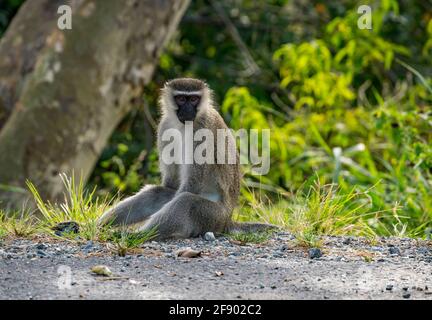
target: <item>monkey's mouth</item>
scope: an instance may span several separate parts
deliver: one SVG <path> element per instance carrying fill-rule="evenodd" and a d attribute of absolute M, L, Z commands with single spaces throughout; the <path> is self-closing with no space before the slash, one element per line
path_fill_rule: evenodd
<path fill-rule="evenodd" d="M 179 108 L 177 112 L 177 116 L 180 122 L 184 123 L 187 121 L 192 121 L 195 119 L 197 112 L 196 108 L 189 108 L 185 107 L 183 108 Z"/>

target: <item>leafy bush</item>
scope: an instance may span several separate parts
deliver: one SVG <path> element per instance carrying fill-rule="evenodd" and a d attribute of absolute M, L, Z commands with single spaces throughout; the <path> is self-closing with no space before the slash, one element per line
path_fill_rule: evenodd
<path fill-rule="evenodd" d="M 282 46 L 274 53 L 274 60 L 279 71 L 281 88 L 285 97 L 284 105 L 269 104 L 268 100 L 258 101 L 246 87 L 236 87 L 228 90 L 221 110 L 230 116 L 230 124 L 235 128 L 271 128 L 271 172 L 259 181 L 273 185 L 277 184 L 289 189 L 299 189 L 309 177 L 318 174 L 323 180 L 338 183 L 343 194 L 350 195 L 353 187 L 361 192 L 368 190 L 372 212 L 394 212 L 386 217 L 367 218 L 367 226 L 380 234 L 406 233 L 413 236 L 424 236 L 424 230 L 432 224 L 432 194 L 431 153 L 432 127 L 430 78 L 426 79 L 417 73 L 419 84 L 404 78 L 405 74 L 400 72 L 400 66 L 407 67 L 404 63 L 396 64 L 397 56 L 410 56 L 409 48 L 385 40 L 380 34 L 381 27 L 378 22 L 391 12 L 397 14 L 398 6 L 396 1 L 385 1 L 374 13 L 374 31 L 357 29 L 358 14 L 354 11 L 348 11 L 344 17 L 337 17 L 328 24 L 321 39 L 296 44 L 290 43 Z M 388 76 L 390 72 L 398 76 L 394 82 Z M 307 200 L 311 206 L 315 199 L 309 196 Z"/>

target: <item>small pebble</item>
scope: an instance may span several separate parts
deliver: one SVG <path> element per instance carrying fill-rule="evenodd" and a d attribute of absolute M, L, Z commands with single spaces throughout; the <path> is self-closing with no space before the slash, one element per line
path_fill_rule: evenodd
<path fill-rule="evenodd" d="M 213 232 L 206 232 L 204 236 L 204 239 L 207 241 L 214 241 L 216 240 L 215 236 Z"/>
<path fill-rule="evenodd" d="M 290 248 L 286 245 L 282 245 L 280 248 L 280 251 L 284 251 L 289 249 Z"/>
<path fill-rule="evenodd" d="M 429 253 L 429 249 L 425 247 L 421 247 L 418 249 L 418 253 L 419 253 L 423 255 L 428 255 Z"/>
<path fill-rule="evenodd" d="M 39 256 L 43 257 L 47 255 L 46 254 L 45 252 L 41 250 L 37 250 L 36 254 Z"/>
<path fill-rule="evenodd" d="M 45 250 L 47 247 L 45 244 L 41 243 L 38 244 L 34 247 L 39 250 Z"/>
<path fill-rule="evenodd" d="M 407 299 L 410 298 L 411 294 L 409 292 L 405 292 L 404 294 L 403 292 L 403 298 Z"/>
<path fill-rule="evenodd" d="M 400 255 L 400 251 L 399 248 L 395 247 L 391 246 L 393 247 L 389 247 L 389 253 L 393 255 L 393 254 L 396 255 Z"/>
<path fill-rule="evenodd" d="M 351 238 L 347 237 L 349 238 L 345 238 L 347 239 L 343 240 L 343 244 L 345 245 L 349 245 L 351 242 Z"/>
<path fill-rule="evenodd" d="M 318 248 L 311 248 L 310 250 L 309 248 L 308 254 L 310 259 L 314 259 L 319 258 L 322 256 L 322 253 L 320 249 Z"/>
<path fill-rule="evenodd" d="M 177 257 L 194 258 L 201 257 L 201 251 L 194 250 L 190 248 L 184 248 L 186 249 L 181 249 L 176 252 Z"/>
<path fill-rule="evenodd" d="M 86 251 L 90 251 L 92 250 L 94 246 L 93 241 L 88 241 L 82 248 L 82 250 Z"/>
<path fill-rule="evenodd" d="M 61 236 L 65 233 L 78 233 L 80 229 L 79 225 L 77 222 L 73 221 L 65 221 L 67 222 L 63 222 L 59 223 L 53 227 L 52 226 L 52 230 L 54 230 L 56 235 Z"/>
<path fill-rule="evenodd" d="M 390 284 L 386 286 L 386 290 L 391 291 L 393 289 L 393 285 Z"/>
<path fill-rule="evenodd" d="M 106 266 L 102 265 L 98 265 L 93 267 L 89 270 L 97 275 L 103 276 L 107 276 L 108 277 L 113 275 L 112 271 Z"/>
<path fill-rule="evenodd" d="M 238 252 L 231 252 L 227 254 L 229 255 L 227 256 L 234 256 L 232 257 L 238 256 L 241 254 Z"/>

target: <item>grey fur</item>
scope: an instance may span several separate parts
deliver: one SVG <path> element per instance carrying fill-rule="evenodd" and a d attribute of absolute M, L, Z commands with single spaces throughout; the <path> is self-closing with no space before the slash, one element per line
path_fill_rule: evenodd
<path fill-rule="evenodd" d="M 235 164 L 210 164 L 173 164 L 167 165 L 160 159 L 160 168 L 162 176 L 162 186 L 146 186 L 138 193 L 122 201 L 116 206 L 105 213 L 100 220 L 101 224 L 112 223 L 116 225 L 136 225 L 136 231 L 143 231 L 150 230 L 156 227 L 158 232 L 158 239 L 175 238 L 186 238 L 198 236 L 210 231 L 217 233 L 236 231 L 259 231 L 275 227 L 270 225 L 253 223 L 245 224 L 236 223 L 231 220 L 232 212 L 238 201 L 241 176 L 238 155 L 234 138 L 231 134 L 226 141 L 226 147 L 235 152 L 237 160 Z M 229 129 L 213 105 L 211 91 L 205 83 L 197 79 L 181 78 L 166 83 L 162 91 L 160 103 L 162 116 L 158 129 L 158 150 L 160 155 L 167 142 L 162 141 L 161 137 L 164 131 L 171 128 L 184 129 L 184 124 L 179 121 L 175 113 L 177 106 L 173 103 L 172 91 L 201 91 L 201 100 L 196 117 L 193 123 L 194 132 L 202 128 L 213 131 L 215 150 L 217 145 L 217 129 Z M 194 150 L 197 144 L 202 142 L 194 142 Z"/>
<path fill-rule="evenodd" d="M 191 91 L 196 91 L 203 90 L 207 88 L 208 88 L 207 84 L 203 81 L 197 79 L 189 78 L 178 78 L 170 81 L 165 84 L 166 87 L 168 87 L 173 90 L 184 91 L 186 92 Z"/>

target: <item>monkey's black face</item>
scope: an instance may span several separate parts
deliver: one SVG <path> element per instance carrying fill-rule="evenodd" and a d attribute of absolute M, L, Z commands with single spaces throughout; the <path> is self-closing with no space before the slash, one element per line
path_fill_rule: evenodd
<path fill-rule="evenodd" d="M 183 123 L 185 123 L 185 121 L 192 121 L 196 118 L 197 111 L 201 98 L 199 95 L 188 95 L 178 94 L 180 95 L 175 95 L 174 98 L 176 104 L 178 108 L 177 111 L 177 116 L 179 120 Z"/>

